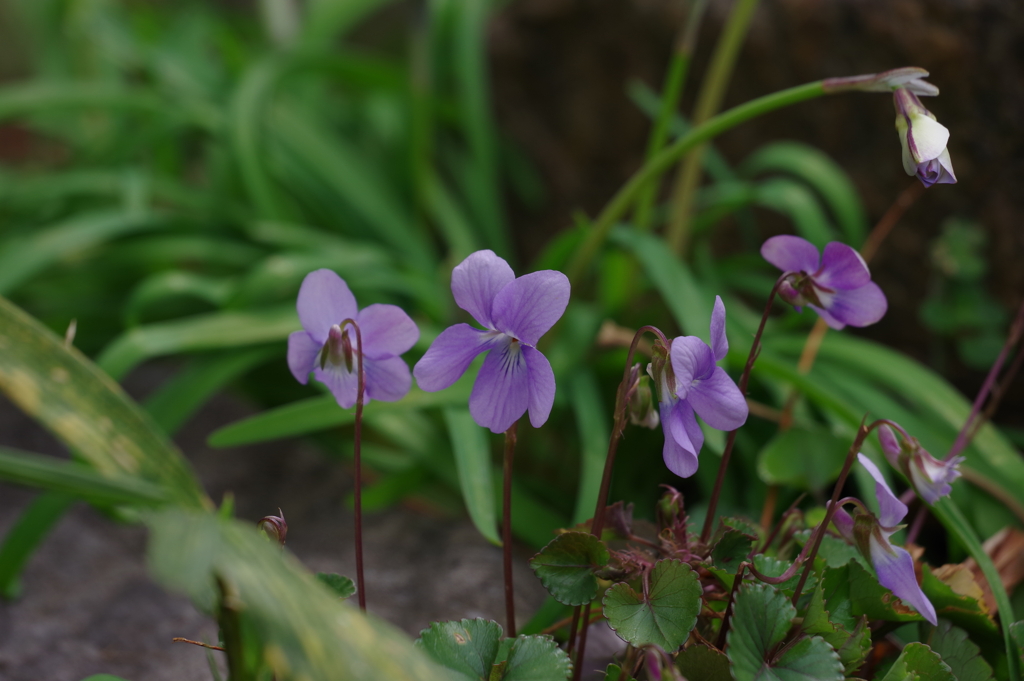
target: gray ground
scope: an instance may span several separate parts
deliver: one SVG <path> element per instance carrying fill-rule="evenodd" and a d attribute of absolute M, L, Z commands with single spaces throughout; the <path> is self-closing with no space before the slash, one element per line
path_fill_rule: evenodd
<path fill-rule="evenodd" d="M 0 679 L 7 681 L 76 681 L 95 673 L 110 673 L 132 681 L 205 681 L 210 678 L 205 652 L 195 646 L 170 642 L 174 635 L 215 642 L 217 629 L 184 598 L 167 593 L 148 578 L 144 562 L 145 532 L 140 528 L 115 524 L 82 504 L 63 520 L 34 556 L 25 573 L 22 598 L 12 603 L 0 603 Z M 350 472 L 295 440 L 224 451 L 205 448 L 205 436 L 216 427 L 244 416 L 247 409 L 231 399 L 219 398 L 205 412 L 188 424 L 179 440 L 214 500 L 229 488 L 235 493 L 237 516 L 255 520 L 282 507 L 289 522 L 288 547 L 312 569 L 354 575 L 350 514 L 340 506 L 350 484 Z M 368 608 L 414 636 L 431 621 L 481 616 L 504 621 L 500 550 L 481 539 L 468 520 L 436 517 L 405 507 L 367 516 L 365 529 Z M 0 444 L 56 454 L 60 446 L 8 403 L 0 400 Z M 516 564 L 517 609 L 522 622 L 541 603 L 545 592 L 526 565 L 529 552 L 521 551 Z M 33 494 L 28 491 L 0 484 L 0 534 L 6 532 Z"/>

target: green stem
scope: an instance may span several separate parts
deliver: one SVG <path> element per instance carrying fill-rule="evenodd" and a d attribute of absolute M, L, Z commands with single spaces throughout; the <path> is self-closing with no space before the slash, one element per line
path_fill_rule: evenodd
<path fill-rule="evenodd" d="M 685 154 L 698 145 L 746 121 L 774 110 L 826 94 L 821 81 L 816 81 L 760 97 L 728 110 L 691 129 L 688 133 L 660 152 L 637 171 L 615 195 L 594 222 L 592 228 L 567 269 L 571 283 L 575 286 L 589 266 L 615 224 L 635 201 L 644 187 L 668 170 Z"/>
<path fill-rule="evenodd" d="M 663 86 L 661 104 L 647 147 L 645 161 L 649 161 L 665 146 L 673 116 L 678 106 L 681 93 L 685 84 L 697 40 L 698 30 L 709 0 L 696 0 L 691 8 L 673 54 Z M 635 228 L 645 232 L 650 228 L 652 209 L 657 189 L 657 183 L 649 183 L 638 196 L 634 217 Z"/>
<path fill-rule="evenodd" d="M 698 126 L 710 119 L 720 107 L 740 50 L 759 0 L 738 0 L 733 9 L 716 46 L 708 74 L 702 85 L 692 119 L 693 125 Z M 673 194 L 672 211 L 667 232 L 667 240 L 671 249 L 678 255 L 685 251 L 688 240 L 690 221 L 697 188 L 701 181 L 702 159 L 705 145 L 700 145 L 692 150 L 682 165 Z"/>

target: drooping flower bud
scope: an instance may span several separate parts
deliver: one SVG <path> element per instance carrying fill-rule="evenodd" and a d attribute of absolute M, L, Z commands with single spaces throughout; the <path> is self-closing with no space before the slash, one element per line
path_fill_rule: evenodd
<path fill-rule="evenodd" d="M 893 430 L 887 425 L 879 426 L 879 440 L 884 454 L 891 465 L 902 472 L 908 479 L 917 494 L 929 504 L 933 504 L 951 492 L 951 483 L 961 476 L 959 468 L 965 457 L 958 456 L 946 461 L 937 459 L 921 446 L 918 440 L 903 433 L 902 442 L 898 440 Z"/>
<path fill-rule="evenodd" d="M 908 175 L 915 176 L 927 187 L 940 183 L 952 184 L 957 182 L 953 169 L 950 156 L 946 147 L 950 133 L 921 103 L 917 96 L 910 89 L 900 88 L 893 93 L 896 112 L 896 128 L 900 137 L 904 170 Z"/>
<path fill-rule="evenodd" d="M 258 528 L 270 539 L 278 542 L 281 546 L 285 545 L 288 528 L 287 523 L 283 515 L 283 511 L 279 510 L 279 516 L 267 516 L 258 521 Z"/>
<path fill-rule="evenodd" d="M 654 400 L 648 377 L 641 374 L 640 370 L 641 366 L 638 362 L 632 367 L 630 372 L 629 387 L 627 391 L 627 413 L 632 424 L 656 430 L 660 422 L 658 410 Z"/>

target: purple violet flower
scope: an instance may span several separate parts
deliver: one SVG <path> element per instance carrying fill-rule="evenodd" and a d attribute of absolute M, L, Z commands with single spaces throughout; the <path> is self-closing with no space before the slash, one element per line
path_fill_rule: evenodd
<path fill-rule="evenodd" d="M 470 412 L 477 424 L 496 433 L 504 432 L 529 409 L 531 425 L 538 428 L 546 422 L 554 401 L 555 379 L 550 363 L 535 346 L 539 340 L 561 317 L 569 301 L 570 285 L 566 275 L 551 269 L 516 277 L 507 262 L 488 249 L 471 254 L 453 270 L 451 288 L 457 305 L 469 313 L 485 330 L 476 329 L 464 323 L 451 326 L 439 335 L 412 371 L 421 389 L 432 392 L 444 389 L 460 378 L 478 354 L 492 350 L 483 363 L 470 396 Z"/>
<path fill-rule="evenodd" d="M 725 331 L 726 311 L 720 297 L 716 296 L 710 327 L 711 347 L 696 336 L 684 336 L 673 339 L 667 358 L 660 342 L 656 343 L 656 353 L 648 370 L 659 387 L 661 420 L 665 439 L 663 458 L 670 471 L 683 478 L 692 476 L 698 468 L 698 456 L 704 441 L 704 435 L 695 418 L 695 413 L 711 427 L 725 431 L 735 430 L 745 423 L 748 413 L 746 400 L 730 377 L 716 362 L 724 358 L 729 350 Z"/>
<path fill-rule="evenodd" d="M 358 354 L 361 350 L 354 327 L 341 324 L 346 320 L 354 320 L 359 326 L 363 347 L 363 362 L 365 378 L 364 403 L 373 399 L 390 402 L 399 400 L 407 394 L 411 386 L 411 377 L 407 364 L 399 356 L 410 349 L 419 338 L 419 330 L 409 316 L 398 306 L 386 304 L 375 304 L 359 310 L 355 299 L 344 280 L 330 269 L 319 269 L 308 274 L 301 285 L 297 302 L 298 315 L 304 330 L 290 333 L 288 345 L 288 366 L 299 383 L 306 384 L 310 373 L 329 388 L 340 406 L 347 409 L 356 404 L 358 388 Z"/>
<path fill-rule="evenodd" d="M 848 245 L 837 242 L 828 243 L 820 260 L 818 249 L 805 239 L 790 235 L 770 237 L 762 246 L 761 254 L 769 263 L 790 274 L 779 287 L 778 294 L 800 311 L 802 306 L 807 305 L 820 315 L 831 328 L 839 330 L 846 325 L 861 327 L 876 323 L 883 317 L 887 309 L 887 300 L 880 288 L 871 281 L 869 269 L 860 254 Z"/>
<path fill-rule="evenodd" d="M 901 140 L 903 166 L 906 173 L 911 176 L 916 175 L 926 188 L 938 183 L 952 184 L 957 182 L 949 153 L 946 147 L 950 134 L 948 129 L 938 123 L 934 115 L 925 108 L 918 97 L 909 88 L 901 87 L 893 92 L 896 115 L 895 125 Z"/>
<path fill-rule="evenodd" d="M 871 514 L 858 509 L 852 518 L 843 508 L 837 508 L 833 517 L 833 522 L 842 535 L 858 547 L 861 552 L 873 565 L 880 583 L 903 601 L 912 606 L 933 625 L 937 624 L 937 616 L 934 608 L 919 586 L 915 573 L 913 557 L 904 549 L 893 545 L 890 540 L 891 535 L 902 527 L 901 523 L 909 510 L 893 493 L 887 485 L 880 471 L 871 460 L 861 453 L 857 458 L 875 481 L 875 492 L 881 509 L 877 519 Z"/>
<path fill-rule="evenodd" d="M 879 440 L 883 451 L 887 459 L 893 467 L 901 471 L 909 480 L 916 493 L 929 504 L 935 504 L 940 498 L 949 494 L 951 490 L 951 483 L 960 477 L 959 465 L 964 461 L 964 456 L 958 456 L 946 461 L 936 459 L 922 447 L 916 438 L 912 438 L 901 429 L 902 443 L 898 441 L 896 435 L 888 425 L 882 425 L 879 429 Z"/>

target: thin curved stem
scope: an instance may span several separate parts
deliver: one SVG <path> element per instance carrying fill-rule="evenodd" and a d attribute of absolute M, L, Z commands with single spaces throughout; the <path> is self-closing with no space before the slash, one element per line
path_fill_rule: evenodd
<path fill-rule="evenodd" d="M 710 500 L 701 536 L 701 541 L 706 544 L 710 537 L 717 505 L 735 441 L 737 430 L 733 430 L 728 435 L 726 443 L 715 484 Z M 760 340 L 773 304 L 774 299 L 781 284 L 791 273 L 785 271 L 777 280 L 770 293 L 750 350 L 749 355 L 738 385 L 739 392 L 745 397 L 751 371 L 760 349 Z"/>
<path fill-rule="evenodd" d="M 358 381 L 356 407 L 354 425 L 354 471 L 355 475 L 354 488 L 354 523 L 357 590 L 359 608 L 365 612 L 366 607 L 362 531 L 362 510 L 361 497 L 362 485 L 361 462 L 361 431 L 365 389 L 365 373 L 363 359 L 361 332 L 359 325 L 353 319 L 345 319 L 340 326 L 351 325 L 355 331 L 358 350 L 356 354 Z"/>
<path fill-rule="evenodd" d="M 517 430 L 518 420 L 505 433 L 505 442 L 503 468 L 503 507 L 502 530 L 505 598 L 506 608 L 507 636 L 513 638 L 516 634 L 512 562 L 511 503 L 511 486 L 513 461 L 517 439 Z"/>

